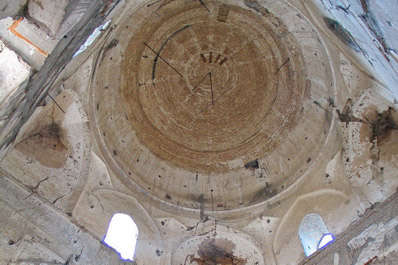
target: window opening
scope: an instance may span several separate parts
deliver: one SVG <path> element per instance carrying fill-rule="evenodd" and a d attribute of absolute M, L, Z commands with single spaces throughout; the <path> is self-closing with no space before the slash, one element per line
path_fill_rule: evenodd
<path fill-rule="evenodd" d="M 111 21 L 112 20 L 109 20 L 102 25 L 96 28 L 91 35 L 87 38 L 85 42 L 73 56 L 73 58 L 77 56 L 81 53 L 85 51 L 100 35 L 103 31 L 104 32 L 109 25 Z"/>
<path fill-rule="evenodd" d="M 122 259 L 127 260 L 133 260 L 135 251 L 136 244 L 138 236 L 138 229 L 135 223 L 132 218 L 128 215 L 120 213 L 116 213 L 112 218 L 109 225 L 108 230 L 103 240 L 106 245 L 116 250 L 120 255 Z"/>
<path fill-rule="evenodd" d="M 307 214 L 303 219 L 300 225 L 299 230 L 299 237 L 301 241 L 305 254 L 307 257 L 311 255 L 319 249 L 321 249 L 325 247 L 334 241 L 334 237 L 328 230 L 321 216 L 317 214 Z"/>

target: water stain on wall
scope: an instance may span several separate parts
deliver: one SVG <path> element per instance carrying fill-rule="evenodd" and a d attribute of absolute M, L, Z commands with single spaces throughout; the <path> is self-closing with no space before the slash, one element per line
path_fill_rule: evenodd
<path fill-rule="evenodd" d="M 52 121 L 50 121 L 36 133 L 35 133 L 22 141 L 16 146 L 16 149 L 25 155 L 34 159 L 44 166 L 55 168 L 60 168 L 65 165 L 70 148 L 65 136 L 65 131 L 61 127 L 59 123 Z"/>
<path fill-rule="evenodd" d="M 197 258 L 193 255 L 188 256 L 187 259 L 189 258 L 189 264 L 208 265 L 246 265 L 247 261 L 242 258 L 235 256 L 233 252 L 235 245 L 234 243 L 228 240 L 224 239 L 218 239 L 210 238 L 202 243 L 199 247 L 198 254 L 199 258 Z"/>
<path fill-rule="evenodd" d="M 73 153 L 73 149 L 67 138 L 67 131 L 61 126 L 66 116 L 53 104 L 46 107 L 42 110 L 37 118 L 36 124 L 16 146 L 16 149 L 26 156 L 32 158 L 37 161 L 43 166 L 55 168 L 61 168 L 65 166 L 68 156 Z M 57 100 L 60 105 L 66 110 L 72 103 L 72 98 L 65 96 Z"/>

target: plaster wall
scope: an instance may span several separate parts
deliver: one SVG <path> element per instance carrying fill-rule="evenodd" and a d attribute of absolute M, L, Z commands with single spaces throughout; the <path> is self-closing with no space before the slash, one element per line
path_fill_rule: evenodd
<path fill-rule="evenodd" d="M 13 17 L 21 13 L 22 13 L 22 9 L 23 9 L 27 2 L 27 0 L 20 0 L 16 1 L 5 1 L 0 4 L 0 11 L 1 9 L 0 15 L 0 19 L 2 19 L 8 17 Z"/>
<path fill-rule="evenodd" d="M 379 50 L 368 37 L 372 27 L 356 29 L 353 25 L 364 9 L 355 9 L 359 4 L 354 0 L 350 9 L 333 1 L 242 1 L 201 3 L 197 1 L 180 1 L 180 6 L 170 1 L 121 1 L 105 19 L 112 19 L 110 26 L 91 47 L 71 61 L 55 82 L 50 92 L 55 97 L 43 101 L 19 132 L 11 148 L 0 162 L 2 173 L 0 191 L 1 253 L 0 262 L 64 264 L 124 264 L 113 251 L 101 243 L 112 215 L 119 212 L 129 214 L 137 224 L 139 233 L 134 264 L 363 264 L 392 262 L 396 259 L 397 235 L 396 191 L 398 184 L 398 119 L 394 84 L 395 76 L 384 78 L 395 71 L 395 64 L 385 62 L 394 59 L 394 30 L 388 27 L 382 31 L 389 49 Z M 137 32 L 145 36 L 145 23 L 152 27 L 152 22 L 185 5 L 205 14 L 221 10 L 222 3 L 241 8 L 248 14 L 267 18 L 275 24 L 287 26 L 277 34 L 291 33 L 295 41 L 290 48 L 300 54 L 297 64 L 303 66 L 302 71 L 293 65 L 279 70 L 273 63 L 270 67 L 285 77 L 297 71 L 297 86 L 303 86 L 302 114 L 277 149 L 256 160 L 257 166 L 245 166 L 249 155 L 225 164 L 229 171 L 207 172 L 193 165 L 183 166 L 145 146 L 151 141 L 139 137 L 121 100 L 119 85 L 123 76 L 120 69 L 126 65 L 123 60 L 139 49 L 131 43 Z M 336 243 L 308 258 L 304 254 L 298 235 L 298 228 L 304 216 L 310 213 L 320 214 L 328 228 L 337 238 Z M 64 6 L 50 17 L 40 20 L 58 2 L 44 1 L 31 1 L 28 11 L 49 29 L 52 37 L 61 26 L 64 15 L 73 14 L 73 8 Z M 358 52 L 338 35 L 323 19 L 326 14 L 337 19 L 358 43 L 362 52 Z M 388 5 L 378 8 L 371 0 L 369 14 L 382 24 L 394 23 Z M 275 62 L 284 63 L 279 55 L 274 55 Z M 166 73 L 170 69 L 164 64 L 159 68 Z"/>
<path fill-rule="evenodd" d="M 4 43 L 5 42 L 0 41 L 0 79 L 1 83 L 0 88 L 0 105 L 2 105 L 7 98 L 14 92 L 25 79 L 27 79 L 30 73 L 30 67 L 13 51 L 8 48 Z"/>

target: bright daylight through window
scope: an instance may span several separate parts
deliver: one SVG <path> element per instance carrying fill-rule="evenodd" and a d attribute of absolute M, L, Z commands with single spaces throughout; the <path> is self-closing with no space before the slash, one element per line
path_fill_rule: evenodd
<path fill-rule="evenodd" d="M 133 260 L 135 251 L 136 244 L 138 236 L 138 229 L 135 223 L 131 217 L 125 214 L 118 213 L 113 216 L 109 225 L 107 233 L 103 241 L 105 244 L 114 249 L 119 253 L 122 259 L 127 260 Z"/>
<path fill-rule="evenodd" d="M 334 241 L 334 237 L 328 230 L 321 216 L 314 214 L 307 214 L 303 219 L 299 228 L 299 237 L 301 241 L 304 251 L 307 257 L 311 255 L 319 249 L 326 247 L 329 244 Z"/>

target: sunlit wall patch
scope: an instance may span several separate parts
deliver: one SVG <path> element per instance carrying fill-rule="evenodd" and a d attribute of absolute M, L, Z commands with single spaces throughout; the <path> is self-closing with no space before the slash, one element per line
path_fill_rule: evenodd
<path fill-rule="evenodd" d="M 138 229 L 133 219 L 128 215 L 120 213 L 116 213 L 112 218 L 109 225 L 108 229 L 103 241 L 106 245 L 114 249 L 119 253 L 122 259 L 127 260 L 133 260 L 138 236 Z"/>
<path fill-rule="evenodd" d="M 102 25 L 96 28 L 93 32 L 87 39 L 85 42 L 73 56 L 73 58 L 80 54 L 88 48 L 101 34 L 101 33 L 105 31 L 109 25 L 111 21 L 112 20 L 109 20 Z"/>
<path fill-rule="evenodd" d="M 311 255 L 319 249 L 326 247 L 329 244 L 334 241 L 334 237 L 328 230 L 321 216 L 317 214 L 307 214 L 303 219 L 300 226 L 298 231 L 301 242 L 305 253 L 307 257 Z"/>

